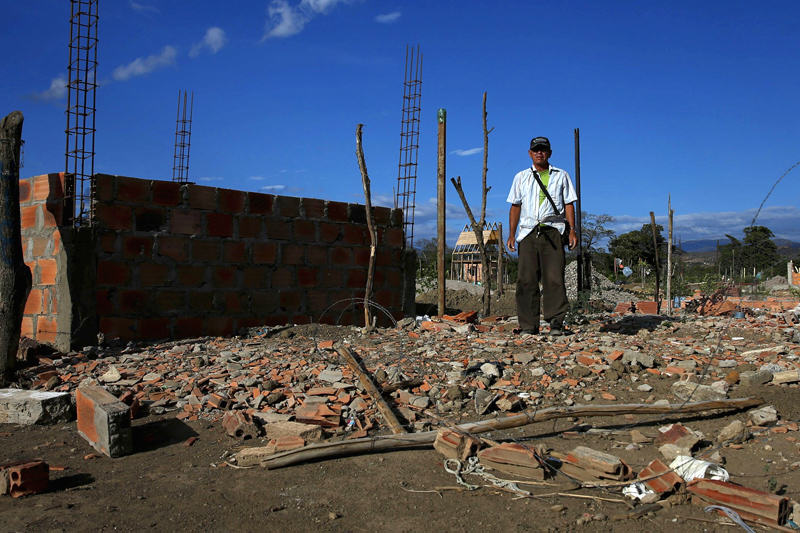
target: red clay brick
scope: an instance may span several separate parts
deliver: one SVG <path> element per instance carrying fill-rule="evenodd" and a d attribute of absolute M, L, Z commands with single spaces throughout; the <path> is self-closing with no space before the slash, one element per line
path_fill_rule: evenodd
<path fill-rule="evenodd" d="M 170 338 L 169 325 L 169 321 L 162 318 L 153 318 L 149 319 L 142 319 L 139 324 L 139 338 L 148 340 L 165 339 Z"/>
<path fill-rule="evenodd" d="M 233 218 L 231 214 L 217 213 L 206 213 L 207 229 L 207 235 L 213 237 L 233 237 Z"/>
<path fill-rule="evenodd" d="M 39 208 L 39 205 L 34 205 L 32 206 L 21 207 L 20 211 L 21 223 L 21 229 L 36 229 L 36 224 L 37 212 Z"/>
<path fill-rule="evenodd" d="M 40 314 L 42 313 L 42 291 L 38 289 L 31 289 L 25 304 L 23 313 L 27 315 Z"/>
<path fill-rule="evenodd" d="M 327 202 L 327 218 L 330 220 L 340 222 L 348 222 L 347 204 L 340 202 Z"/>
<path fill-rule="evenodd" d="M 224 336 L 229 336 L 233 334 L 234 330 L 234 319 L 227 317 L 209 317 L 204 320 L 204 329 L 209 335 Z"/>
<path fill-rule="evenodd" d="M 295 218 L 299 216 L 300 198 L 283 196 L 277 197 L 278 211 L 279 215 L 284 217 Z"/>
<path fill-rule="evenodd" d="M 265 267 L 247 267 L 243 269 L 243 287 L 251 289 L 256 288 L 267 288 L 270 275 L 270 270 Z"/>
<path fill-rule="evenodd" d="M 304 264 L 305 248 L 306 247 L 294 244 L 283 244 L 281 247 L 281 264 L 291 265 Z"/>
<path fill-rule="evenodd" d="M 134 217 L 134 227 L 136 231 L 145 231 L 149 232 L 156 231 L 162 231 L 166 229 L 166 212 L 164 209 L 139 206 L 135 208 Z"/>
<path fill-rule="evenodd" d="M 142 312 L 147 307 L 149 291 L 135 290 L 127 290 L 125 291 L 121 291 L 119 297 L 119 308 L 120 312 L 125 314 Z"/>
<path fill-rule="evenodd" d="M 129 340 L 136 337 L 136 329 L 137 321 L 133 319 L 117 317 L 101 317 L 100 322 L 100 331 L 109 339 L 117 337 L 125 340 Z"/>
<path fill-rule="evenodd" d="M 117 177 L 117 193 L 116 200 L 122 202 L 139 203 L 143 203 L 149 200 L 150 181 L 146 180 L 124 177 Z"/>
<path fill-rule="evenodd" d="M 176 267 L 177 280 L 180 285 L 186 287 L 198 287 L 204 283 L 206 275 L 206 267 L 191 265 L 182 265 Z"/>
<path fill-rule="evenodd" d="M 202 209 L 215 210 L 217 206 L 216 200 L 217 194 L 217 189 L 210 187 L 191 184 L 188 187 L 188 191 L 189 207 L 197 209 Z"/>
<path fill-rule="evenodd" d="M 354 256 L 354 264 L 360 266 L 368 266 L 370 257 L 370 250 L 367 248 L 357 248 L 353 250 Z"/>
<path fill-rule="evenodd" d="M 236 279 L 236 269 L 232 267 L 223 266 L 225 267 L 215 267 L 212 274 L 213 283 L 215 287 L 231 287 L 235 285 Z"/>
<path fill-rule="evenodd" d="M 367 234 L 365 226 L 345 225 L 343 229 L 344 243 L 363 245 L 368 244 L 370 240 Z"/>
<path fill-rule="evenodd" d="M 105 253 L 115 253 L 117 249 L 118 234 L 106 231 L 101 233 L 99 240 L 101 250 Z"/>
<path fill-rule="evenodd" d="M 200 291 L 202 292 L 193 291 L 189 293 L 189 308 L 196 312 L 201 311 L 212 311 L 214 308 L 213 293 L 209 291 Z"/>
<path fill-rule="evenodd" d="M 654 315 L 658 313 L 657 306 L 657 302 L 645 301 L 637 301 L 635 305 L 636 305 L 636 311 L 639 313 L 648 314 L 652 314 Z"/>
<path fill-rule="evenodd" d="M 246 295 L 238 292 L 228 292 L 223 294 L 225 309 L 225 311 L 229 313 L 240 313 L 244 308 L 243 301 L 246 301 Z"/>
<path fill-rule="evenodd" d="M 139 266 L 139 280 L 142 287 L 161 286 L 166 285 L 169 271 L 167 266 L 160 264 L 144 263 Z"/>
<path fill-rule="evenodd" d="M 277 246 L 275 243 L 267 242 L 257 242 L 253 244 L 253 256 L 252 261 L 256 264 L 273 264 L 277 257 Z"/>
<path fill-rule="evenodd" d="M 59 200 L 46 202 L 43 211 L 43 227 L 47 228 L 62 225 L 63 221 L 63 201 Z"/>
<path fill-rule="evenodd" d="M 263 321 L 264 325 L 271 326 L 287 324 L 288 322 L 288 315 L 276 314 L 270 314 L 268 317 L 264 317 Z"/>
<path fill-rule="evenodd" d="M 277 292 L 273 291 L 259 291 L 251 294 L 251 312 L 257 315 L 262 315 L 272 313 L 277 310 L 279 302 L 279 296 Z"/>
<path fill-rule="evenodd" d="M 46 200 L 50 194 L 50 180 L 49 175 L 41 175 L 33 178 L 33 201 L 39 201 Z"/>
<path fill-rule="evenodd" d="M 220 242 L 216 241 L 192 240 L 192 259 L 194 262 L 203 261 L 219 261 L 221 248 Z"/>
<path fill-rule="evenodd" d="M 244 242 L 238 241 L 233 242 L 225 242 L 223 245 L 223 262 L 230 263 L 244 263 L 246 246 Z"/>
<path fill-rule="evenodd" d="M 266 223 L 266 228 L 267 238 L 281 240 L 289 240 L 292 238 L 291 233 L 291 223 L 289 222 L 273 220 L 268 220 Z"/>
<path fill-rule="evenodd" d="M 341 287 L 344 273 L 341 269 L 321 269 L 320 274 L 320 286 L 330 288 L 337 287 Z"/>
<path fill-rule="evenodd" d="M 279 289 L 291 287 L 294 285 L 293 277 L 291 269 L 286 268 L 278 268 L 272 273 L 271 278 L 271 287 L 275 289 Z"/>
<path fill-rule="evenodd" d="M 100 227 L 107 228 L 113 230 L 130 230 L 132 227 L 132 213 L 130 207 L 117 205 L 105 204 L 99 204 L 96 209 L 96 219 Z"/>
<path fill-rule="evenodd" d="M 107 290 L 97 290 L 95 295 L 96 305 L 96 311 L 98 315 L 109 315 L 114 311 L 113 304 L 111 297 L 111 291 Z"/>
<path fill-rule="evenodd" d="M 201 318 L 185 317 L 176 319 L 174 328 L 175 332 L 175 337 L 181 338 L 192 337 L 202 334 L 203 330 L 203 322 Z"/>
<path fill-rule="evenodd" d="M 61 248 L 61 235 L 60 231 L 55 231 L 52 235 L 52 240 L 53 244 L 52 251 L 52 255 L 56 255 L 60 252 Z"/>
<path fill-rule="evenodd" d="M 322 266 L 327 265 L 328 255 L 327 247 L 319 246 L 311 246 L 306 249 L 307 255 L 307 264 L 314 266 Z"/>
<path fill-rule="evenodd" d="M 110 202 L 114 199 L 113 193 L 114 177 L 106 174 L 95 174 L 95 193 L 97 201 L 106 202 Z"/>
<path fill-rule="evenodd" d="M 309 268 L 299 267 L 297 273 L 298 285 L 302 287 L 312 287 L 316 286 L 319 272 L 319 270 L 315 268 Z"/>
<path fill-rule="evenodd" d="M 24 179 L 19 181 L 19 200 L 20 204 L 28 202 L 31 200 L 31 179 Z"/>
<path fill-rule="evenodd" d="M 331 265 L 348 265 L 352 264 L 352 249 L 343 247 L 335 247 L 331 249 Z"/>
<path fill-rule="evenodd" d="M 296 314 L 291 317 L 291 322 L 295 324 L 307 324 L 311 323 L 312 319 L 309 315 L 305 313 Z"/>
<path fill-rule="evenodd" d="M 35 338 L 33 326 L 33 319 L 30 317 L 23 317 L 22 319 L 20 335 L 26 337 Z"/>
<path fill-rule="evenodd" d="M 365 287 L 366 283 L 366 270 L 360 269 L 350 269 L 347 274 L 347 281 L 346 286 L 349 288 L 361 288 Z"/>
<path fill-rule="evenodd" d="M 391 228 L 385 230 L 381 244 L 387 244 L 393 247 L 399 247 L 403 246 L 404 238 L 402 229 L 396 228 Z"/>
<path fill-rule="evenodd" d="M 321 242 L 326 243 L 332 243 L 339 239 L 341 224 L 336 224 L 321 222 L 319 225 L 319 238 Z"/>
<path fill-rule="evenodd" d="M 402 208 L 392 209 L 391 216 L 391 227 L 402 227 L 403 223 L 403 212 Z"/>
<path fill-rule="evenodd" d="M 188 256 L 188 247 L 189 239 L 185 237 L 165 236 L 160 236 L 157 241 L 158 255 L 170 258 L 177 262 L 183 262 L 187 260 Z"/>
<path fill-rule="evenodd" d="M 57 331 L 57 324 L 55 319 L 43 316 L 38 316 L 36 324 L 36 339 L 41 342 L 46 342 L 50 343 L 55 342 Z"/>
<path fill-rule="evenodd" d="M 399 288 L 402 287 L 403 281 L 402 275 L 400 271 L 396 270 L 386 271 L 386 283 L 391 287 Z"/>
<path fill-rule="evenodd" d="M 219 210 L 223 212 L 239 214 L 244 212 L 246 193 L 241 191 L 226 189 L 218 189 L 219 199 Z"/>
<path fill-rule="evenodd" d="M 261 218 L 253 216 L 238 216 L 239 238 L 258 238 L 261 234 Z"/>
<path fill-rule="evenodd" d="M 312 242 L 316 241 L 316 232 L 315 223 L 311 221 L 298 219 L 294 221 L 294 233 L 296 241 L 301 241 Z"/>
<path fill-rule="evenodd" d="M 301 291 L 295 290 L 285 290 L 280 292 L 280 307 L 284 310 L 291 313 L 299 310 L 302 303 L 302 295 Z"/>
<path fill-rule="evenodd" d="M 178 182 L 157 181 L 153 181 L 152 186 L 153 203 L 158 205 L 169 206 L 178 206 L 181 202 L 181 190 L 182 184 Z"/>
<path fill-rule="evenodd" d="M 169 313 L 179 311 L 183 311 L 186 307 L 186 291 L 166 290 L 158 290 L 155 295 L 155 306 L 158 311 L 162 313 Z"/>
<path fill-rule="evenodd" d="M 374 222 L 378 225 L 385 226 L 390 224 L 391 214 L 391 209 L 387 207 L 373 207 L 373 218 Z"/>
<path fill-rule="evenodd" d="M 171 215 L 170 228 L 170 232 L 173 233 L 191 235 L 201 234 L 202 230 L 202 214 L 196 211 L 174 210 Z"/>
<path fill-rule="evenodd" d="M 51 240 L 46 237 L 38 236 L 34 235 L 31 239 L 32 246 L 31 251 L 32 257 L 37 258 L 41 258 L 45 253 L 46 249 Z"/>
<path fill-rule="evenodd" d="M 325 201 L 318 199 L 303 198 L 301 202 L 304 214 L 306 218 L 319 219 L 324 217 L 325 205 Z"/>
<path fill-rule="evenodd" d="M 152 254 L 153 241 L 152 237 L 127 236 L 123 237 L 122 245 L 123 257 L 130 259 L 139 257 L 142 258 L 150 258 Z"/>
<path fill-rule="evenodd" d="M 39 283 L 42 285 L 51 285 L 55 284 L 57 269 L 57 264 L 55 259 L 41 259 L 38 261 L 40 277 L 39 275 Z"/>
<path fill-rule="evenodd" d="M 308 309 L 317 316 L 328 307 L 329 302 L 327 292 L 313 291 L 307 293 L 306 297 L 308 305 Z"/>
<path fill-rule="evenodd" d="M 252 193 L 248 193 L 248 199 L 249 207 L 248 212 L 251 214 L 258 214 L 263 215 L 268 214 L 272 214 L 274 198 L 272 195 L 250 192 Z"/>

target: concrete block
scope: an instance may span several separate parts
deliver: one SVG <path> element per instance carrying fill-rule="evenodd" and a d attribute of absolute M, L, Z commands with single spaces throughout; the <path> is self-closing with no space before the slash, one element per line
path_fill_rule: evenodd
<path fill-rule="evenodd" d="M 27 425 L 38 424 L 54 424 L 74 420 L 74 415 L 69 394 L 65 393 L 41 391 L 33 391 L 18 389 L 0 389 L 0 423 L 10 423 Z"/>
<path fill-rule="evenodd" d="M 130 425 L 130 414 L 129 407 L 101 387 L 90 386 L 78 388 L 76 393 L 77 413 L 77 426 L 79 434 L 83 437 L 98 451 L 110 457 L 118 457 L 132 452 L 132 433 Z"/>

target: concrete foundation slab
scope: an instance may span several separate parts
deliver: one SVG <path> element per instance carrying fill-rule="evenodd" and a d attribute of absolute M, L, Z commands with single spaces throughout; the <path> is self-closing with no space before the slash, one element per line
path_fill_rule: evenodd
<path fill-rule="evenodd" d="M 74 412 L 69 393 L 24 390 L 20 389 L 0 389 L 0 423 L 8 423 L 28 425 L 37 424 L 54 424 L 74 420 Z"/>

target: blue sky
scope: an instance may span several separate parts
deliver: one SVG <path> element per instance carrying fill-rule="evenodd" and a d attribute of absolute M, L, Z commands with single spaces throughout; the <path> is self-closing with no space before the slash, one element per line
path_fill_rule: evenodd
<path fill-rule="evenodd" d="M 195 96 L 189 179 L 210 186 L 364 203 L 353 137 L 357 123 L 363 123 L 366 160 L 376 204 L 391 205 L 397 174 L 405 45 L 420 44 L 423 55 L 422 113 L 417 190 L 416 239 L 435 236 L 437 108 L 447 108 L 447 177 L 460 175 L 474 210 L 478 210 L 482 159 L 481 97 L 487 90 L 490 134 L 488 218 L 508 224 L 506 198 L 514 173 L 531 164 L 526 149 L 531 136 L 547 135 L 553 144 L 552 163 L 574 173 L 573 128 L 580 128 L 583 210 L 614 215 L 618 232 L 641 228 L 652 209 L 663 224 L 671 193 L 676 235 L 685 241 L 741 233 L 776 179 L 800 158 L 800 74 L 796 22 L 800 17 L 800 3 L 792 0 L 759 2 L 523 1 L 242 0 L 225 5 L 207 0 L 105 0 L 100 3 L 97 106 L 96 171 L 153 179 L 171 179 L 177 91 L 188 88 Z M 7 113 L 17 108 L 25 114 L 23 177 L 63 170 L 69 1 L 34 0 L 33 4 L 3 0 L 4 26 L 0 42 L 8 52 L 0 96 Z M 780 237 L 800 241 L 800 168 L 785 176 L 765 205 L 757 223 L 769 226 Z M 448 183 L 448 235 L 451 244 L 467 220 L 454 188 Z"/>

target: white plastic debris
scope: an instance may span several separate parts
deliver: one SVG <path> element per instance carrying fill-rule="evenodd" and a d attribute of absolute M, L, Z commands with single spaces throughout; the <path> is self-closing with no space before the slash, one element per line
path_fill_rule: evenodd
<path fill-rule="evenodd" d="M 729 473 L 722 467 L 716 464 L 686 456 L 677 456 L 669 466 L 678 475 L 688 483 L 692 480 L 703 478 L 728 482 L 729 478 Z"/>
<path fill-rule="evenodd" d="M 635 482 L 627 486 L 622 489 L 622 493 L 626 496 L 632 499 L 636 499 L 640 500 L 646 497 L 651 494 L 656 495 L 655 491 L 647 487 L 644 483 L 640 482 Z"/>

